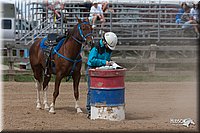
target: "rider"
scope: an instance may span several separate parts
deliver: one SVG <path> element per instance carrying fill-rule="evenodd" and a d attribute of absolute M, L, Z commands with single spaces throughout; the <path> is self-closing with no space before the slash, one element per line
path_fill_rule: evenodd
<path fill-rule="evenodd" d="M 90 98 L 91 94 L 90 87 L 90 78 L 88 72 L 89 69 L 92 68 L 104 66 L 107 66 L 112 65 L 111 56 L 112 52 L 115 48 L 118 40 L 116 34 L 112 32 L 106 32 L 100 40 L 98 44 L 92 48 L 89 54 L 87 63 L 88 67 L 86 71 L 87 80 L 88 84 L 87 102 L 86 108 L 88 113 L 88 117 L 90 120 L 90 109 L 91 111 L 90 102 Z"/>

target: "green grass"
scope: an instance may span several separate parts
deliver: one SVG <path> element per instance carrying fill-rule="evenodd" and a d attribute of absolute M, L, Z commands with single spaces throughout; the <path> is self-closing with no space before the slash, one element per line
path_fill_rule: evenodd
<path fill-rule="evenodd" d="M 29 75 L 24 76 L 26 75 L 17 75 L 15 76 L 14 77 L 14 81 L 19 82 L 29 82 L 34 81 L 34 80 L 33 76 Z M 2 80 L 3 81 L 9 81 L 9 79 L 8 75 L 3 75 Z"/>
<path fill-rule="evenodd" d="M 194 81 L 194 77 L 192 76 L 187 75 L 179 76 L 165 76 L 149 75 L 132 75 L 134 76 L 129 76 L 125 77 L 125 81 L 134 82 L 175 82 L 190 81 Z"/>
<path fill-rule="evenodd" d="M 194 81 L 195 79 L 195 77 L 190 75 L 183 75 L 179 76 L 181 75 L 173 76 L 161 76 L 149 74 L 136 74 L 132 76 L 126 76 L 125 78 L 125 82 L 175 82 L 190 81 Z M 14 81 L 19 82 L 33 82 L 34 80 L 34 79 L 32 75 L 15 75 L 14 77 Z M 6 82 L 9 81 L 7 75 L 4 75 L 2 78 L 2 80 Z M 55 75 L 53 75 L 51 79 L 51 82 L 55 82 Z M 66 82 L 66 78 L 63 78 L 62 82 Z M 82 77 L 82 82 L 85 81 L 85 77 Z M 69 82 L 72 82 L 72 80 L 71 78 Z"/>
<path fill-rule="evenodd" d="M 34 81 L 34 77 L 31 75 L 15 75 L 14 77 L 14 81 L 19 82 L 33 82 Z M 2 81 L 6 82 L 10 80 L 9 79 L 8 75 L 4 75 L 2 78 Z M 53 75 L 50 82 L 55 82 L 55 76 Z M 63 78 L 62 82 L 65 82 L 66 80 L 66 78 Z M 69 82 L 73 81 L 71 80 L 71 78 Z"/>

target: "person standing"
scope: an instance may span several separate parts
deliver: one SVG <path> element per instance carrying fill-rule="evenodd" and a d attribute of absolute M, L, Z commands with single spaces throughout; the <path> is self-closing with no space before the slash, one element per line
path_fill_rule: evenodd
<path fill-rule="evenodd" d="M 111 56 L 112 52 L 115 48 L 118 41 L 116 34 L 112 32 L 106 32 L 100 40 L 98 44 L 91 49 L 89 54 L 87 64 L 88 66 L 86 72 L 88 88 L 87 99 L 87 103 L 86 107 L 88 115 L 89 120 L 90 118 L 91 113 L 90 100 L 91 95 L 90 86 L 90 82 L 89 69 L 104 66 L 108 66 L 112 65 Z"/>

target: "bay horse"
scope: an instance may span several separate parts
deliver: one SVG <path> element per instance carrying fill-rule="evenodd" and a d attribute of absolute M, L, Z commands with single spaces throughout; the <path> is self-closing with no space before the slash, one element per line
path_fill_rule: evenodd
<path fill-rule="evenodd" d="M 77 111 L 77 113 L 82 112 L 81 108 L 80 108 L 78 103 L 79 97 L 79 92 L 78 88 L 81 75 L 81 68 L 82 64 L 81 55 L 80 55 L 84 46 L 88 44 L 91 44 L 93 39 L 92 32 L 92 28 L 89 22 L 88 18 L 83 21 L 77 17 L 76 18 L 78 22 L 70 33 L 66 38 L 63 43 L 59 50 L 54 50 L 54 54 L 50 57 L 54 60 L 54 64 L 55 68 L 53 73 L 53 67 L 50 68 L 50 75 L 49 77 L 44 75 L 45 65 L 45 57 L 44 52 L 40 46 L 40 44 L 43 38 L 37 38 L 30 48 L 30 62 L 33 72 L 36 83 L 37 94 L 36 107 L 38 109 L 42 109 L 41 105 L 40 94 L 42 86 L 43 88 L 43 99 L 44 109 L 49 110 L 50 113 L 55 113 L 55 105 L 56 99 L 59 94 L 59 89 L 61 81 L 64 77 L 71 75 L 73 82 L 74 96 L 76 101 L 75 102 L 75 108 Z M 51 74 L 55 74 L 55 84 L 53 96 L 53 100 L 49 108 L 47 98 L 47 91 L 49 82 L 51 78 Z"/>

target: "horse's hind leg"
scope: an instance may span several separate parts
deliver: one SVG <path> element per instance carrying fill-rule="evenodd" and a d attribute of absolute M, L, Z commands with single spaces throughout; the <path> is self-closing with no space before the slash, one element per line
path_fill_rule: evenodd
<path fill-rule="evenodd" d="M 77 113 L 82 113 L 81 107 L 80 109 L 78 102 L 79 100 L 79 90 L 78 89 L 81 75 L 80 72 L 74 72 L 73 77 L 72 75 L 73 81 L 74 95 L 76 101 L 75 102 L 75 108 L 77 111 Z"/>
<path fill-rule="evenodd" d="M 43 99 L 44 109 L 49 110 L 48 102 L 47 99 L 47 95 L 48 85 L 51 78 L 51 77 L 52 76 L 48 77 L 45 76 L 43 84 Z"/>

